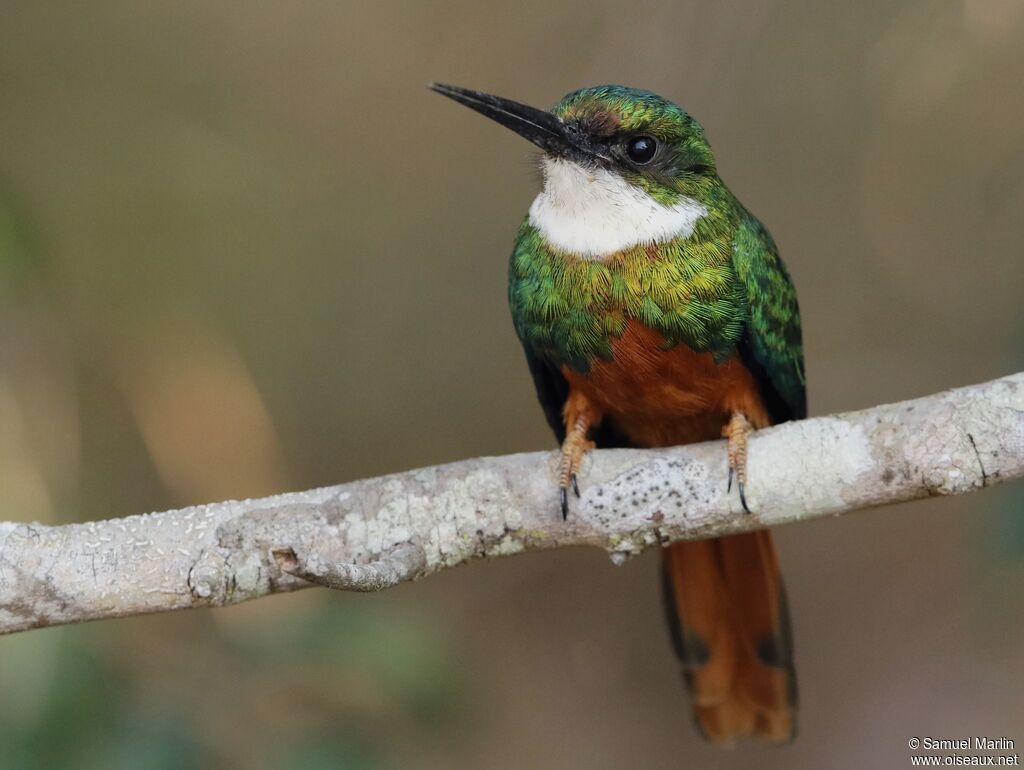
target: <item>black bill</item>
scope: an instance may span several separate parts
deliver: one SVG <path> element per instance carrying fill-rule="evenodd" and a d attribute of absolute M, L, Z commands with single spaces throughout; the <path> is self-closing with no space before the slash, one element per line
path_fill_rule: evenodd
<path fill-rule="evenodd" d="M 548 112 L 504 98 L 468 89 L 434 83 L 428 86 L 433 90 L 454 100 L 476 111 L 509 128 L 548 152 L 560 155 L 567 155 L 587 152 L 577 142 L 560 119 Z"/>

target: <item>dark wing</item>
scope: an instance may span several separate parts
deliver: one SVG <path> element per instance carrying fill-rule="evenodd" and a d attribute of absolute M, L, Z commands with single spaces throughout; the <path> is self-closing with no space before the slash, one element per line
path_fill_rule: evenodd
<path fill-rule="evenodd" d="M 774 423 L 805 418 L 807 412 L 800 317 L 795 289 L 770 235 L 761 223 L 753 217 L 747 217 L 739 227 L 733 243 L 733 263 L 746 297 L 748 314 L 738 348 L 741 359 L 755 377 Z"/>
<path fill-rule="evenodd" d="M 524 343 L 524 349 L 531 374 L 533 378 L 538 398 L 548 423 L 560 444 L 565 440 L 565 430 L 562 411 L 569 393 L 569 384 L 559 369 L 534 353 Z M 619 431 L 611 420 L 606 418 L 597 426 L 591 430 L 591 437 L 598 448 L 615 448 L 632 446 L 626 437 Z"/>
<path fill-rule="evenodd" d="M 536 388 L 537 396 L 549 425 L 554 432 L 560 445 L 565 440 L 565 430 L 562 413 L 563 408 L 568 396 L 569 388 L 568 382 L 559 370 L 531 352 L 529 348 L 524 345 L 528 365 Z"/>

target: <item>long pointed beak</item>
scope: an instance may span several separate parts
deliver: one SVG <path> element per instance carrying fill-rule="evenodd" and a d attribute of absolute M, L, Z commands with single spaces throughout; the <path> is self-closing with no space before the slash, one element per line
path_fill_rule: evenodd
<path fill-rule="evenodd" d="M 532 107 L 504 98 L 468 89 L 447 85 L 432 83 L 429 87 L 434 91 L 446 96 L 476 111 L 509 128 L 548 152 L 561 155 L 581 150 L 560 120 L 549 112 Z"/>

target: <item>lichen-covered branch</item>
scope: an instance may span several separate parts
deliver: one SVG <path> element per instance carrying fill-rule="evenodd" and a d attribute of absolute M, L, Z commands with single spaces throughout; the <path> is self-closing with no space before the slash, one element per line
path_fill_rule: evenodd
<path fill-rule="evenodd" d="M 567 523 L 561 519 L 554 476 L 555 454 L 542 452 L 471 460 L 265 499 L 203 505 L 181 510 L 63 526 L 0 522 L 0 633 L 78 621 L 204 606 L 222 606 L 317 583 L 347 590 L 378 590 L 477 558 L 489 558 L 527 550 L 584 544 L 605 547 L 617 562 L 659 543 L 771 526 L 929 496 L 964 493 L 1024 474 L 1024 373 L 908 402 L 787 424 L 751 435 L 747 497 L 753 514 L 743 514 L 736 492 L 726 494 L 726 448 L 722 441 L 663 450 L 604 450 L 590 453 Z"/>

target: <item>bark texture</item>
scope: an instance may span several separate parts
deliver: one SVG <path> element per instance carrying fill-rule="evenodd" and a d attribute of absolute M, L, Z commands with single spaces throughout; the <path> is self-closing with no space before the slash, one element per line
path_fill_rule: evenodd
<path fill-rule="evenodd" d="M 179 510 L 61 526 L 0 522 L 0 634 L 65 623 L 204 606 L 222 606 L 317 583 L 344 590 L 376 591 L 476 558 L 490 558 L 535 549 L 587 544 L 605 548 L 617 563 L 654 545 L 777 525 L 930 496 L 965 493 L 1024 474 L 1024 373 L 903 403 L 791 423 L 752 434 L 749 447 L 747 498 L 753 514 L 743 513 L 736 491 L 726 493 L 727 466 L 724 441 L 660 450 L 602 450 L 591 453 L 583 468 L 580 499 L 572 499 L 569 520 L 562 522 L 555 479 L 556 453 L 544 452 L 475 459 L 275 497 L 201 505 Z"/>

